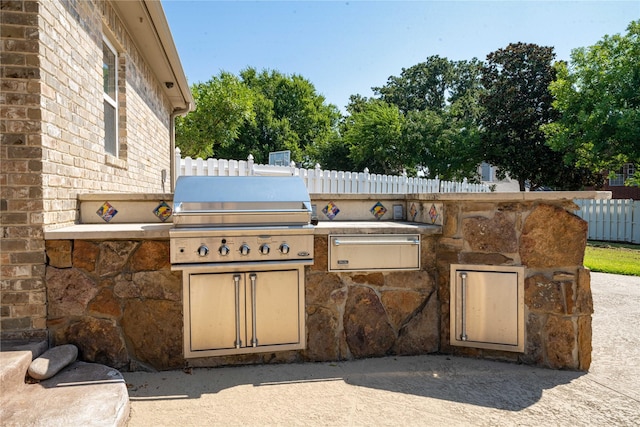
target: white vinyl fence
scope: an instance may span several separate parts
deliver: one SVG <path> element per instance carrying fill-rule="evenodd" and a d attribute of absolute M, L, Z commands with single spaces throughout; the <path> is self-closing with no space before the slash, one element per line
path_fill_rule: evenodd
<path fill-rule="evenodd" d="M 588 222 L 588 239 L 593 240 L 619 242 L 626 242 L 640 244 L 640 201 L 635 201 L 628 199 L 594 200 L 585 200 L 579 199 L 574 201 L 581 208 L 576 214 Z"/>
<path fill-rule="evenodd" d="M 465 181 L 459 182 L 442 181 L 438 179 L 410 178 L 405 175 L 395 176 L 372 174 L 366 169 L 362 172 L 350 172 L 321 170 L 319 165 L 314 169 L 301 169 L 294 166 L 276 166 L 255 164 L 251 155 L 246 161 L 215 159 L 211 158 L 206 160 L 180 157 L 180 148 L 176 148 L 176 166 L 177 176 L 238 176 L 261 175 L 293 175 L 302 177 L 305 182 L 310 193 L 365 194 L 392 194 L 433 193 L 490 192 L 489 186 L 482 184 L 472 184 Z"/>

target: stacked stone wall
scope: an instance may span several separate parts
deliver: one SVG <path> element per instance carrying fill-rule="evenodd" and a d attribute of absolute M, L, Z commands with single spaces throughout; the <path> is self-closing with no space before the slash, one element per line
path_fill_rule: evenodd
<path fill-rule="evenodd" d="M 123 370 L 152 368 L 157 369 L 169 369 L 183 366 L 183 335 L 181 274 L 170 270 L 168 241 L 113 241 L 56 240 L 46 242 L 49 259 L 46 275 L 49 306 L 48 325 L 54 346 L 69 343 L 77 345 L 82 360 L 101 363 Z"/>
<path fill-rule="evenodd" d="M 572 202 L 560 201 L 555 203 L 527 202 L 491 203 L 474 202 L 464 203 L 450 202 L 445 204 L 443 234 L 438 243 L 437 260 L 441 317 L 441 351 L 452 354 L 501 359 L 554 368 L 588 370 L 591 360 L 591 315 L 593 311 L 590 287 L 590 272 L 582 266 L 586 243 L 587 223 L 572 213 L 578 208 Z M 514 353 L 453 346 L 449 345 L 450 311 L 450 267 L 452 263 L 495 265 L 521 265 L 525 267 L 525 353 Z"/>
<path fill-rule="evenodd" d="M 106 241 L 64 240 L 47 241 L 48 264 L 46 274 L 49 308 L 48 326 L 55 344 L 74 343 L 84 360 L 100 362 L 122 369 L 169 369 L 187 366 L 216 366 L 233 364 L 344 360 L 376 356 L 439 353 L 503 360 L 558 369 L 588 370 L 591 360 L 591 315 L 593 311 L 589 271 L 582 266 L 588 225 L 572 213 L 576 207 L 572 202 L 445 202 L 442 235 L 423 236 L 420 271 L 350 272 L 328 272 L 327 236 L 319 234 L 314 237 L 315 264 L 306 268 L 306 350 L 191 359 L 183 359 L 182 281 L 180 273 L 170 271 L 168 241 L 110 240 Z M 525 350 L 521 353 L 451 346 L 449 342 L 450 266 L 454 264 L 509 265 L 525 267 L 524 294 Z"/>
<path fill-rule="evenodd" d="M 435 239 L 424 237 L 422 241 L 421 271 L 361 272 L 348 273 L 328 272 L 328 249 L 326 236 L 315 236 L 314 264 L 307 273 L 306 290 L 307 324 L 307 348 L 304 353 L 305 359 L 315 361 L 326 361 L 381 356 L 393 354 L 407 355 L 432 353 L 439 350 L 439 305 L 435 275 Z"/>

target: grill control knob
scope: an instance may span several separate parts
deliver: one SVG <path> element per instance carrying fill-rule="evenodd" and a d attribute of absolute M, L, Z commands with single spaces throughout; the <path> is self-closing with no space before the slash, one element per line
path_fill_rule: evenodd
<path fill-rule="evenodd" d="M 250 251 L 250 249 L 248 245 L 246 244 L 242 244 L 239 250 L 241 255 L 248 255 Z"/>
<path fill-rule="evenodd" d="M 268 255 L 270 251 L 270 249 L 269 245 L 266 244 L 262 244 L 259 249 L 259 250 L 262 255 Z"/>
<path fill-rule="evenodd" d="M 290 248 L 288 244 L 284 243 L 280 245 L 279 249 L 282 254 L 287 254 L 290 252 Z"/>
<path fill-rule="evenodd" d="M 201 257 L 203 257 L 207 256 L 209 252 L 209 248 L 206 245 L 202 244 L 197 250 L 198 255 Z"/>
<path fill-rule="evenodd" d="M 220 246 L 218 251 L 221 256 L 226 256 L 229 254 L 230 250 L 228 246 L 224 244 Z"/>

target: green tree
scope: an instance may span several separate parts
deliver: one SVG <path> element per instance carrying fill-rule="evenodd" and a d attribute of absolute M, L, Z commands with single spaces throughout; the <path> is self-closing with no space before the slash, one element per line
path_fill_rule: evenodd
<path fill-rule="evenodd" d="M 565 186 L 564 179 L 573 176 L 571 168 L 564 165 L 561 153 L 556 152 L 546 145 L 545 136 L 541 129 L 542 125 L 551 123 L 557 119 L 558 113 L 552 107 L 553 98 L 548 87 L 555 78 L 555 70 L 551 64 L 555 56 L 552 47 L 544 47 L 533 44 L 515 43 L 489 54 L 483 71 L 482 82 L 485 90 L 480 97 L 482 112 L 481 120 L 482 130 L 482 144 L 486 161 L 498 167 L 502 176 L 508 174 L 519 182 L 520 190 L 524 191 L 526 181 L 534 189 L 543 186 Z"/>
<path fill-rule="evenodd" d="M 214 156 L 219 158 L 244 159 L 251 153 L 258 163 L 268 162 L 268 153 L 272 151 L 290 150 L 294 161 L 310 164 L 314 162 L 313 156 L 318 152 L 318 147 L 322 147 L 335 138 L 340 114 L 336 106 L 325 103 L 325 98 L 317 93 L 314 87 L 309 81 L 298 75 L 288 76 L 276 71 L 266 71 L 258 72 L 250 67 L 241 72 L 239 77 L 223 72 L 206 82 L 193 85 L 192 90 L 196 104 L 196 110 L 176 122 L 176 143 L 185 155 L 204 158 Z"/>
<path fill-rule="evenodd" d="M 555 98 L 553 105 L 561 114 L 559 120 L 544 127 L 551 147 L 562 153 L 567 163 L 585 167 L 594 172 L 619 169 L 626 162 L 640 163 L 640 20 L 631 22 L 625 35 L 604 36 L 602 40 L 590 47 L 572 50 L 570 65 L 563 62 L 556 64 L 557 78 L 551 85 L 551 91 Z"/>
<path fill-rule="evenodd" d="M 244 123 L 253 121 L 255 115 L 253 109 L 254 95 L 235 75 L 226 72 L 222 72 L 205 83 L 199 83 L 192 85 L 191 89 L 195 102 L 195 110 L 184 117 L 178 117 L 176 121 L 176 144 L 181 150 L 183 156 L 207 158 L 213 156 L 221 157 L 224 153 L 226 148 L 232 145 Z"/>
<path fill-rule="evenodd" d="M 317 93 L 312 83 L 298 75 L 287 76 L 277 71 L 266 71 L 258 72 L 253 68 L 248 68 L 240 72 L 241 81 L 252 91 L 257 100 L 255 104 L 255 120 L 245 122 L 236 140 L 238 146 L 234 155 L 239 155 L 238 150 L 242 150 L 244 155 L 253 154 L 256 162 L 266 162 L 270 151 L 291 150 L 293 160 L 309 165 L 315 164 L 315 155 L 320 147 L 327 144 L 334 136 L 340 116 L 338 109 L 334 105 L 326 103 L 324 97 Z"/>
<path fill-rule="evenodd" d="M 358 104 L 357 111 L 353 112 L 348 118 L 343 135 L 344 141 L 349 150 L 349 157 L 352 162 L 354 170 L 362 171 L 367 167 L 371 173 L 392 174 L 400 174 L 407 163 L 407 154 L 402 142 L 402 130 L 404 118 L 397 106 L 375 99 Z"/>
<path fill-rule="evenodd" d="M 403 68 L 399 76 L 390 76 L 385 86 L 372 88 L 374 93 L 378 94 L 383 101 L 395 105 L 404 113 L 415 110 L 420 111 L 428 109 L 438 111 L 444 109 L 447 99 L 447 91 L 450 87 L 453 79 L 453 63 L 447 59 L 436 55 L 430 57 L 424 62 L 415 65 L 407 69 Z"/>
<path fill-rule="evenodd" d="M 426 61 L 402 70 L 400 76 L 390 76 L 385 86 L 373 88 L 382 100 L 397 106 L 405 115 L 403 137 L 409 159 L 409 169 L 416 166 L 428 171 L 429 176 L 438 176 L 447 179 L 473 178 L 482 159 L 477 150 L 478 143 L 479 95 L 481 90 L 480 79 L 483 64 L 475 58 L 470 61 L 453 61 L 437 56 L 430 56 Z"/>
<path fill-rule="evenodd" d="M 447 112 L 438 112 L 431 110 L 411 111 L 406 115 L 403 128 L 403 135 L 409 156 L 417 166 L 427 172 L 427 176 L 433 178 L 437 176 L 446 180 L 461 180 L 465 178 L 472 180 L 477 180 L 477 169 L 480 159 L 478 152 L 479 133 L 477 128 L 465 126 L 465 121 L 457 120 Z"/>

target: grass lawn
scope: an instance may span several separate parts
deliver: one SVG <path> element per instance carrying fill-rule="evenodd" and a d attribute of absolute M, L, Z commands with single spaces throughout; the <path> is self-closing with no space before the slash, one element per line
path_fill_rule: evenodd
<path fill-rule="evenodd" d="M 605 242 L 589 241 L 587 245 L 585 254 L 584 265 L 592 271 L 599 272 L 628 275 L 640 276 L 640 245 L 624 244 Z"/>

